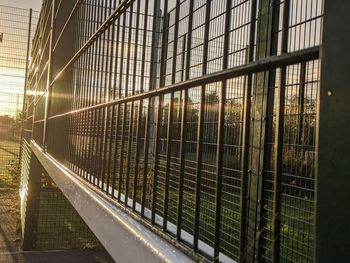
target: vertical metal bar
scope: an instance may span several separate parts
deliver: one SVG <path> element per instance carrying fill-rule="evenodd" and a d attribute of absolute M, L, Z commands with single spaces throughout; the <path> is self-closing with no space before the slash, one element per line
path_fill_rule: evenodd
<path fill-rule="evenodd" d="M 31 152 L 29 170 L 28 186 L 30 190 L 28 193 L 26 206 L 25 223 L 23 231 L 23 251 L 31 251 L 36 249 L 37 232 L 38 218 L 40 197 L 41 179 L 42 168 L 39 161 L 33 152 Z"/>
<path fill-rule="evenodd" d="M 180 154 L 181 154 L 180 158 L 179 188 L 178 193 L 177 224 L 177 240 L 181 239 L 182 220 L 183 208 L 182 210 L 183 202 L 183 193 L 184 177 L 185 165 L 186 143 L 186 137 L 187 117 L 188 94 L 188 89 L 185 89 L 184 93 L 183 106 L 182 104 L 183 111 L 182 109 L 181 124 L 180 146 Z"/>
<path fill-rule="evenodd" d="M 28 70 L 30 51 L 31 34 L 32 18 L 32 14 L 33 12 L 31 8 L 29 11 L 29 18 L 28 33 L 27 42 L 26 59 L 26 64 L 24 84 L 24 90 L 23 107 L 23 113 L 25 109 L 26 99 L 26 95 L 28 82 L 27 77 L 28 79 Z"/>
<path fill-rule="evenodd" d="M 84 155 L 84 167 L 85 167 L 83 176 L 85 180 L 88 180 L 89 168 L 90 164 L 89 159 L 89 154 L 91 147 L 90 125 L 90 120 L 91 112 L 85 112 L 85 137 L 84 144 L 87 146 Z M 92 45 L 87 51 L 87 56 L 86 60 L 84 64 L 85 72 L 84 82 L 85 90 L 84 100 L 82 106 L 85 107 L 89 105 L 89 101 L 90 97 L 89 98 L 91 87 L 90 83 L 91 79 L 90 77 L 91 75 L 91 70 L 90 68 L 92 64 L 93 58 L 92 52 L 88 52 L 94 49 Z M 83 14 L 87 13 L 85 22 L 86 24 L 84 28 L 86 28 L 84 32 L 84 38 L 83 42 L 85 42 L 90 33 L 91 29 L 91 22 L 87 19 L 90 18 L 92 13 L 91 9 L 91 3 L 86 3 L 87 9 Z"/>
<path fill-rule="evenodd" d="M 160 5 L 160 0 L 154 0 L 153 13 L 152 34 L 151 57 L 150 61 L 149 90 L 155 90 L 157 87 L 157 81 L 158 59 L 158 47 L 160 39 L 161 14 Z M 149 140 L 151 135 L 154 134 L 154 146 L 147 149 L 147 159 L 149 156 L 151 154 L 154 148 L 154 169 L 158 164 L 158 140 L 159 132 L 158 130 L 160 122 L 157 122 L 156 131 L 154 133 L 154 125 L 149 125 L 153 122 L 154 124 L 154 114 L 155 112 L 151 110 L 149 115 L 148 124 L 149 131 L 147 131 L 147 135 L 146 139 Z M 151 218 L 153 224 L 155 217 L 155 212 L 157 189 L 157 171 L 155 168 L 153 172 L 152 203 L 152 214 Z M 150 97 L 150 103 L 148 107 L 154 108 L 154 104 L 155 100 Z M 161 96 L 159 96 L 158 107 L 157 111 L 161 109 Z M 160 114 L 161 113 L 157 112 L 158 120 L 159 121 Z M 147 142 L 148 146 L 151 146 L 149 141 Z M 165 5 L 168 3 L 164 3 Z"/>
<path fill-rule="evenodd" d="M 93 154 L 95 146 L 95 142 L 96 122 L 95 124 L 96 117 L 95 110 L 92 110 L 90 114 L 91 116 L 91 121 L 89 121 L 91 125 L 90 128 L 92 130 L 90 146 L 89 153 L 89 165 L 88 180 L 92 183 L 93 183 L 92 178 L 93 180 Z M 97 70 L 93 70 L 93 68 L 91 68 L 90 86 L 91 88 L 90 97 L 90 101 L 89 106 L 91 106 L 95 104 L 96 103 L 95 98 L 96 82 L 97 76 Z M 92 35 L 95 30 L 95 28 L 97 28 L 96 24 L 98 23 L 98 8 L 96 8 L 97 2 L 97 0 L 95 0 L 91 9 L 93 13 L 92 14 L 91 33 Z M 91 61 L 91 65 L 93 65 L 93 67 L 96 67 L 97 61 L 98 55 L 97 57 L 98 49 L 98 42 L 95 42 L 93 46 L 94 47 L 92 52 L 93 52 Z"/>
<path fill-rule="evenodd" d="M 174 93 L 171 93 L 171 96 L 169 104 L 168 114 L 167 118 L 168 118 L 167 128 L 166 159 L 165 184 L 164 202 L 163 219 L 163 231 L 167 231 L 168 210 L 169 204 L 168 206 L 169 200 L 169 190 L 170 176 L 171 154 L 172 129 L 173 129 L 172 125 L 173 121 L 174 99 Z"/>
<path fill-rule="evenodd" d="M 32 9 L 30 9 L 29 12 L 29 17 L 28 34 L 27 41 L 26 60 L 24 86 L 24 91 L 22 112 L 23 116 L 22 117 L 25 122 L 27 122 L 28 115 L 28 111 L 26 109 L 27 90 L 28 80 L 27 81 L 28 75 L 29 58 L 30 50 L 31 35 L 32 15 Z M 19 167 L 22 167 L 22 158 L 23 146 L 24 132 L 25 124 L 21 126 L 21 139 L 20 143 L 19 162 Z"/>
<path fill-rule="evenodd" d="M 41 77 L 39 73 L 39 70 L 40 64 L 37 69 L 35 71 L 35 93 L 33 103 L 32 126 L 31 124 L 32 134 L 32 138 L 34 139 L 37 132 L 36 126 L 35 122 L 37 117 L 35 116 L 37 115 L 38 101 L 39 96 L 38 95 L 39 84 Z M 39 50 L 42 50 L 43 46 L 43 36 L 44 32 L 43 28 L 44 24 L 43 17 L 40 17 L 38 26 L 39 34 L 38 32 L 39 38 L 38 44 L 39 46 Z M 39 65 L 42 61 L 43 57 L 41 56 L 36 59 L 39 61 Z"/>
<path fill-rule="evenodd" d="M 88 172 L 86 168 L 88 167 L 87 156 L 89 136 L 89 126 L 88 122 L 89 118 L 89 113 L 85 111 L 82 115 L 83 128 L 82 151 L 82 161 L 81 166 L 83 167 L 81 176 L 85 179 L 87 178 L 87 172 Z M 84 55 L 82 66 L 82 74 L 83 72 L 81 83 L 83 90 L 82 100 L 79 106 L 81 108 L 86 107 L 87 103 L 89 88 L 88 83 L 89 85 L 88 75 L 89 77 L 89 67 L 88 67 L 91 56 L 88 49 Z M 79 45 L 80 48 L 85 42 L 86 40 L 86 34 L 88 34 L 89 29 L 89 25 L 88 20 L 90 12 L 90 5 L 86 3 L 82 3 L 81 7 L 83 15 L 82 14 L 83 23 L 80 34 L 79 38 L 81 39 Z"/>
<path fill-rule="evenodd" d="M 221 225 L 221 199 L 223 167 L 224 144 L 225 130 L 225 115 L 226 99 L 227 79 L 221 82 L 222 86 L 220 97 L 218 127 L 217 149 L 216 172 L 216 179 L 215 202 L 215 223 L 214 246 L 214 261 L 219 262 L 220 243 Z M 223 69 L 227 69 L 228 63 L 228 55 L 230 34 L 231 14 L 231 9 L 232 1 L 228 0 L 226 2 L 226 9 L 225 28 L 224 39 L 223 62 Z"/>
<path fill-rule="evenodd" d="M 139 171 L 140 153 L 140 149 L 141 145 L 140 140 L 141 134 L 142 116 L 143 102 L 141 99 L 139 102 L 137 118 L 137 124 L 136 137 L 137 135 L 136 142 L 136 154 L 134 163 L 135 167 L 134 173 L 133 192 L 133 199 L 132 210 L 135 211 L 137 198 L 138 182 Z"/>
<path fill-rule="evenodd" d="M 240 235 L 240 262 L 245 262 L 247 253 L 247 221 L 248 194 L 248 190 L 247 188 L 248 184 L 249 168 L 250 144 L 250 130 L 251 108 L 252 82 L 253 77 L 251 73 L 247 78 L 247 83 L 244 92 L 244 107 L 243 111 L 242 152 L 242 159 L 241 166 L 242 164 L 241 186 L 241 198 L 240 205 L 241 209 L 240 212 L 241 216 Z M 250 15 L 250 27 L 248 57 L 248 61 L 251 62 L 254 60 L 254 47 L 255 43 L 256 23 L 257 4 L 257 0 L 252 0 L 251 4 Z"/>
<path fill-rule="evenodd" d="M 32 132 L 32 138 L 30 139 L 34 139 L 34 138 L 35 132 L 34 134 L 35 128 L 36 111 L 37 107 L 37 97 L 38 83 L 38 75 L 39 75 L 38 71 L 36 71 L 35 76 L 35 93 L 33 101 L 33 105 L 32 118 L 31 128 Z"/>
<path fill-rule="evenodd" d="M 120 104 L 119 104 L 115 106 L 116 108 L 116 121 L 115 138 L 115 158 L 117 157 L 118 145 L 119 147 L 118 138 L 120 113 Z M 111 195 L 114 199 L 115 195 L 116 175 L 117 171 L 117 166 L 118 162 L 116 159 L 114 162 L 112 176 L 112 188 Z"/>
<path fill-rule="evenodd" d="M 161 52 L 160 71 L 160 87 L 161 87 L 165 86 L 166 66 L 167 51 L 168 31 L 168 26 L 169 22 L 168 15 L 168 1 L 164 1 L 163 11 L 163 15 L 162 34 L 162 41 Z"/>
<path fill-rule="evenodd" d="M 95 186 L 99 186 L 99 181 L 100 149 L 101 145 L 100 140 L 100 133 L 102 129 L 101 124 L 101 118 L 100 114 L 101 110 L 100 108 L 94 110 L 97 124 L 96 123 L 95 138 L 95 142 L 96 142 L 95 146 L 93 166 L 94 171 L 93 172 L 93 176 L 94 178 L 93 183 Z M 102 47 L 105 34 L 104 32 L 97 41 L 98 45 L 97 60 L 97 70 L 96 68 L 97 73 L 95 87 L 95 104 L 101 103 L 102 99 L 102 88 L 101 84 L 102 82 L 103 60 L 103 52 Z M 96 26 L 99 27 L 103 20 L 103 0 L 99 0 L 97 10 L 98 8 L 98 17 Z"/>
<path fill-rule="evenodd" d="M 350 164 L 349 159 L 350 135 L 350 124 L 349 119 L 350 105 L 348 100 L 350 96 L 349 81 L 349 51 L 350 35 L 349 28 L 350 18 L 349 14 L 350 6 L 350 1 L 334 0 L 324 2 L 324 19 L 321 55 L 321 86 L 318 93 L 319 104 L 317 108 L 318 116 L 316 136 L 317 146 L 316 176 L 317 180 L 316 187 L 316 241 L 315 262 L 323 263 L 328 262 L 348 262 L 350 254 L 349 245 L 350 228 L 344 227 L 350 218 L 349 199 L 350 180 L 349 176 Z"/>
<path fill-rule="evenodd" d="M 121 194 L 123 182 L 123 176 L 124 158 L 124 138 L 126 122 L 127 108 L 127 103 L 124 103 L 124 107 L 122 121 L 122 128 L 121 139 L 121 143 L 120 148 L 121 146 L 120 154 L 119 167 L 118 194 L 118 201 L 121 202 Z M 121 104 L 120 107 L 122 106 Z"/>
<path fill-rule="evenodd" d="M 145 206 L 146 200 L 146 194 L 148 170 L 148 164 L 149 142 L 149 131 L 150 125 L 151 103 L 151 98 L 148 101 L 146 117 L 145 121 L 144 140 L 143 149 L 144 153 L 143 176 L 142 185 L 141 210 L 141 217 L 144 217 Z M 143 31 L 142 56 L 141 63 L 140 90 L 141 94 L 144 90 L 144 82 L 145 68 L 146 48 L 147 32 L 148 14 L 149 0 L 146 0 L 145 3 L 144 16 L 144 20 L 143 24 L 144 26 Z"/>
<path fill-rule="evenodd" d="M 150 80 L 149 84 L 150 86 L 150 90 L 155 89 L 156 87 L 157 63 L 157 58 L 158 52 L 157 50 L 159 42 L 159 34 L 160 20 L 159 14 L 160 12 L 159 8 L 160 4 L 160 0 L 154 0 L 153 14 L 152 35 L 151 57 L 150 68 Z"/>
<path fill-rule="evenodd" d="M 274 195 L 273 218 L 273 262 L 279 263 L 280 259 L 280 239 L 281 217 L 281 197 L 282 183 L 283 161 L 283 149 L 284 127 L 285 98 L 286 75 L 287 71 L 285 66 L 281 68 L 280 84 L 280 88 L 278 90 L 278 102 L 276 124 L 277 133 L 275 145 L 276 150 L 275 159 L 275 165 L 274 184 L 275 188 Z M 288 47 L 289 20 L 290 6 L 290 0 L 284 0 L 283 13 L 282 36 L 282 54 L 287 53 Z"/>
<path fill-rule="evenodd" d="M 187 43 L 186 49 L 187 51 L 186 65 L 185 78 L 186 80 L 190 79 L 190 74 L 191 56 L 192 37 L 192 31 L 193 17 L 194 5 L 194 1 L 189 0 L 189 12 L 188 23 L 188 27 L 187 32 L 188 30 Z"/>
<path fill-rule="evenodd" d="M 167 134 L 166 157 L 166 161 L 165 184 L 164 204 L 163 217 L 163 231 L 167 231 L 168 210 L 169 196 L 170 171 L 171 161 L 172 134 L 173 115 L 174 105 L 174 93 L 171 93 L 171 96 L 169 104 L 168 117 Z M 175 14 L 174 33 L 174 44 L 173 51 L 172 80 L 172 84 L 174 84 L 176 80 L 176 74 L 177 50 L 178 42 L 179 22 L 180 0 L 176 0 Z M 167 13 L 167 8 L 163 11 Z M 161 48 L 165 49 L 165 45 Z M 162 62 L 166 65 L 165 61 Z"/>
<path fill-rule="evenodd" d="M 119 165 L 119 178 L 118 183 L 119 181 L 118 190 L 118 201 L 121 201 L 121 193 L 122 189 L 123 179 L 124 151 L 124 139 L 125 129 L 126 119 L 127 107 L 127 103 L 124 103 L 123 117 L 122 124 L 121 145 Z M 124 13 L 123 16 L 122 40 L 121 43 L 122 43 L 121 48 L 121 53 L 119 79 L 119 98 L 122 97 L 122 90 L 121 90 L 123 85 L 122 81 L 123 77 L 124 55 L 125 37 L 126 17 L 126 13 Z M 126 96 L 126 92 L 125 91 L 124 96 Z M 127 89 L 126 87 L 125 90 Z"/>
<path fill-rule="evenodd" d="M 133 130 L 134 108 L 134 101 L 131 102 L 130 111 L 129 121 L 128 140 L 127 156 L 126 158 L 127 162 L 126 173 L 126 179 L 125 200 L 125 206 L 127 206 L 128 202 L 129 191 L 130 177 L 130 170 L 131 152 L 133 137 Z M 129 88 L 129 75 L 131 59 L 130 60 L 131 53 L 130 49 L 131 45 L 131 39 L 133 12 L 133 4 L 132 2 L 130 9 L 129 23 L 128 42 L 128 49 L 127 62 L 126 75 L 125 94 L 126 98 L 128 96 Z M 135 89 L 133 82 L 131 85 L 132 91 L 132 95 L 134 95 Z"/>
<path fill-rule="evenodd" d="M 250 147 L 249 158 L 250 168 L 248 172 L 248 180 L 249 190 L 247 214 L 247 251 L 245 254 L 248 262 L 259 261 L 259 253 L 261 238 L 261 210 L 262 204 L 261 200 L 262 194 L 262 187 L 264 172 L 265 150 L 264 152 L 265 144 L 267 102 L 268 92 L 268 88 L 270 84 L 270 79 L 274 79 L 273 75 L 270 76 L 270 71 L 266 71 L 257 73 L 254 82 L 255 87 L 252 99 L 253 100 L 251 122 L 251 127 L 252 131 L 250 136 L 251 142 Z M 256 52 L 256 57 L 259 59 L 270 56 L 273 49 L 272 30 L 278 22 L 273 13 L 275 0 L 261 0 L 258 21 Z M 248 87 L 250 84 L 250 78 L 248 78 Z"/>
<path fill-rule="evenodd" d="M 144 218 L 145 214 L 145 206 L 147 195 L 146 191 L 147 187 L 148 168 L 148 164 L 149 144 L 149 139 L 150 133 L 149 135 L 150 125 L 151 104 L 151 99 L 149 99 L 148 102 L 147 112 L 145 122 L 145 127 L 144 144 L 143 148 L 144 152 L 144 156 L 143 175 L 142 189 L 141 208 L 141 217 Z"/>
<path fill-rule="evenodd" d="M 157 118 L 157 123 L 154 141 L 154 162 L 153 177 L 152 210 L 151 221 L 154 225 L 155 221 L 155 213 L 157 193 L 158 163 L 158 146 L 159 132 L 161 117 L 162 101 L 162 97 L 160 96 L 158 97 Z M 156 66 L 157 60 L 156 58 L 158 42 L 157 39 L 157 34 L 158 27 L 157 25 L 158 21 L 159 9 L 160 1 L 156 0 L 154 2 L 153 13 L 152 36 L 151 58 L 150 69 L 150 77 L 149 90 L 155 89 L 156 79 L 155 80 L 156 70 Z"/>
<path fill-rule="evenodd" d="M 178 45 L 178 41 L 179 23 L 180 3 L 180 0 L 176 0 L 175 14 L 174 31 L 174 37 L 173 52 L 172 57 L 173 55 L 172 72 L 172 84 L 174 84 L 176 80 L 176 73 L 177 59 Z M 166 11 L 167 13 L 167 10 Z"/>
<path fill-rule="evenodd" d="M 185 79 L 185 67 L 186 51 L 186 44 L 187 38 L 185 33 L 183 36 L 182 54 L 182 60 L 181 71 L 182 69 L 181 77 L 181 81 L 184 81 Z"/>
<path fill-rule="evenodd" d="M 181 120 L 180 150 L 181 155 L 180 159 L 179 188 L 178 196 L 177 221 L 177 240 L 181 239 L 182 220 L 183 210 L 183 191 L 184 179 L 185 165 L 186 143 L 186 138 L 187 116 L 188 94 L 188 88 L 186 88 L 184 92 L 183 106 L 183 110 Z M 189 10 L 187 34 L 187 42 L 183 44 L 186 45 L 186 68 L 184 69 L 185 73 L 184 76 L 187 81 L 190 77 L 190 69 L 191 53 L 192 31 L 194 1 L 189 1 Z"/>
<path fill-rule="evenodd" d="M 43 150 L 46 151 L 47 149 L 47 141 L 48 137 L 47 133 L 48 129 L 48 124 L 49 120 L 48 120 L 50 108 L 51 100 L 51 83 L 53 70 L 53 48 L 54 36 L 55 14 L 55 0 L 52 0 L 51 20 L 50 27 L 50 31 L 49 50 L 48 69 L 46 87 L 45 106 L 44 121 L 43 136 L 42 141 L 43 139 Z"/>
<path fill-rule="evenodd" d="M 110 62 L 109 72 L 109 76 L 108 80 L 109 84 L 109 99 L 115 99 L 115 81 L 112 82 L 112 79 L 115 73 L 113 75 L 113 60 L 115 57 L 114 68 L 117 63 L 117 47 L 115 47 L 115 44 L 117 44 L 115 40 L 115 26 L 116 22 L 113 22 L 112 28 L 111 41 L 111 57 L 109 58 Z M 113 130 L 115 123 L 115 110 L 116 106 L 112 106 L 111 109 L 111 115 L 110 119 L 111 123 L 110 127 L 109 142 L 108 153 L 109 151 L 107 165 L 105 173 L 106 173 L 106 188 L 105 190 L 108 195 L 109 191 L 109 187 L 111 174 L 112 153 L 113 149 Z M 116 4 L 117 4 L 116 0 L 113 0 L 113 5 L 111 5 L 112 7 L 111 6 L 112 11 L 116 8 Z"/>
<path fill-rule="evenodd" d="M 198 251 L 199 226 L 200 222 L 200 208 L 201 188 L 202 166 L 202 156 L 203 134 L 203 128 L 205 104 L 205 85 L 201 85 L 201 94 L 199 118 L 198 128 L 197 135 L 197 154 L 196 158 L 197 162 L 196 186 L 195 208 L 194 225 L 194 241 L 193 245 L 194 251 Z M 211 4 L 212 0 L 206 0 L 205 20 L 205 24 L 203 48 L 203 61 L 202 74 L 206 76 L 207 70 L 208 53 L 209 29 L 211 8 Z"/>
<path fill-rule="evenodd" d="M 127 159 L 126 176 L 126 180 L 125 199 L 125 206 L 129 205 L 128 204 L 129 191 L 130 177 L 130 168 L 131 156 L 133 136 L 133 129 L 134 109 L 134 101 L 131 102 L 130 111 L 129 121 L 128 140 L 128 145 L 127 154 L 126 161 Z"/>
<path fill-rule="evenodd" d="M 306 62 L 302 62 L 300 67 L 300 78 L 299 97 L 299 107 L 298 114 L 299 118 L 298 135 L 298 140 L 297 144 L 301 145 L 303 140 L 303 136 L 304 116 L 305 103 L 304 99 L 305 95 L 306 77 Z"/>
<path fill-rule="evenodd" d="M 68 149 L 66 158 L 69 160 L 69 168 L 73 170 L 77 174 L 79 174 L 79 164 L 78 166 L 79 158 L 79 153 L 81 144 L 79 142 L 79 137 L 78 135 L 79 127 L 77 127 L 79 122 L 77 115 L 73 115 L 69 117 L 69 122 L 67 136 L 71 137 L 75 141 L 76 148 L 72 149 L 71 145 L 67 145 Z M 71 110 L 75 109 L 80 101 L 81 92 L 80 91 L 80 87 L 77 83 L 78 79 L 77 75 L 79 74 L 79 65 L 82 61 L 78 60 L 72 65 L 73 71 L 73 76 L 71 85 L 72 89 L 72 93 L 70 99 L 72 101 L 71 106 Z M 76 16 L 73 21 L 75 26 L 73 30 L 73 34 L 72 38 L 75 40 L 73 44 L 73 51 L 75 52 L 78 44 L 76 40 L 77 38 L 76 33 L 79 29 L 76 28 L 80 25 L 76 23 L 78 18 Z M 53 125 L 56 126 L 56 121 L 53 121 Z"/>
<path fill-rule="evenodd" d="M 106 108 L 99 108 L 98 114 L 99 124 L 98 126 L 101 127 L 99 134 L 99 152 L 96 159 L 98 162 L 97 167 L 98 173 L 96 177 L 98 184 L 97 184 L 99 188 L 103 188 L 102 174 L 103 170 L 105 141 L 106 137 L 107 122 L 106 117 L 106 110 L 108 113 L 108 107 Z M 109 37 L 109 31 L 110 27 L 100 36 L 101 43 L 102 54 L 100 54 L 101 63 L 100 84 L 99 82 L 100 88 L 100 98 L 99 103 L 102 103 L 106 101 L 107 87 L 106 83 L 104 80 L 106 76 L 104 72 L 108 66 L 108 55 L 109 43 L 107 42 L 107 54 L 106 53 L 106 48 L 105 44 L 106 40 L 106 32 L 107 30 L 107 41 L 108 41 Z M 107 17 L 107 0 L 103 0 L 101 4 L 101 24 Z"/>
<path fill-rule="evenodd" d="M 120 18 L 119 16 L 117 23 L 116 30 L 117 30 L 116 34 L 115 59 L 114 71 L 113 90 L 113 99 L 115 99 L 117 94 L 117 80 L 118 58 L 119 47 L 120 25 Z M 118 157 L 117 156 L 118 144 L 118 134 L 119 120 L 120 104 L 113 106 L 112 119 L 113 123 L 115 118 L 115 137 L 114 154 L 114 158 Z M 111 182 L 112 180 L 112 189 L 111 194 L 114 199 L 115 186 L 116 178 L 117 161 L 114 161 L 113 164 Z M 107 190 L 108 192 L 109 184 L 109 175 L 107 185 Z M 120 98 L 119 89 L 118 91 L 118 95 Z M 120 0 L 118 0 L 118 5 L 120 2 Z M 114 124 L 111 126 L 114 127 Z M 113 132 L 113 130 L 110 131 Z"/>
<path fill-rule="evenodd" d="M 226 95 L 227 81 L 222 81 L 222 87 L 220 97 L 219 115 L 218 128 L 217 148 L 216 173 L 216 179 L 215 202 L 215 223 L 214 246 L 214 262 L 219 262 L 220 242 L 220 238 L 221 230 L 220 232 L 221 222 L 221 196 L 222 186 L 223 164 L 224 143 L 225 129 L 225 117 Z"/>
<path fill-rule="evenodd" d="M 76 140 L 78 145 L 75 151 L 72 149 L 68 149 L 68 156 L 70 154 L 69 162 L 73 164 L 73 158 L 71 157 L 77 150 L 78 154 L 77 162 L 76 160 L 75 165 L 78 168 L 78 173 L 81 177 L 83 173 L 83 160 L 84 142 L 83 144 L 84 136 L 84 113 L 79 113 L 77 117 L 75 117 L 79 119 L 79 126 Z M 84 63 L 86 58 L 85 54 L 76 62 L 78 67 L 73 73 L 75 77 L 74 86 L 75 84 L 74 90 L 79 89 L 79 98 L 72 98 L 73 102 L 72 109 L 76 109 L 81 107 L 83 100 L 84 92 L 84 88 L 82 84 L 82 77 L 84 73 L 83 68 Z M 76 35 L 75 36 L 75 45 L 74 52 L 79 49 L 81 44 L 81 40 L 80 36 L 82 35 L 83 30 L 83 26 L 81 25 L 81 21 L 83 16 L 82 12 L 83 10 L 83 6 L 80 6 L 79 11 L 78 11 L 74 21 L 76 25 L 75 30 Z M 73 136 L 72 131 L 73 128 L 71 124 L 69 124 L 69 129 L 68 136 Z"/>
<path fill-rule="evenodd" d="M 162 117 L 162 106 L 164 98 L 161 96 L 158 97 L 157 115 L 157 119 L 155 135 L 154 144 L 154 156 L 153 177 L 153 187 L 152 194 L 153 192 L 152 199 L 152 208 L 151 221 L 153 225 L 155 222 L 155 213 L 156 205 L 157 193 L 158 173 L 158 165 L 159 145 L 158 141 L 160 130 L 160 125 Z"/>
<path fill-rule="evenodd" d="M 82 142 L 83 142 L 82 165 L 84 168 L 81 176 L 86 180 L 87 174 L 87 169 L 88 165 L 87 158 L 88 141 L 89 133 L 88 135 L 89 128 L 88 121 L 89 113 L 84 111 L 83 116 L 83 120 L 84 124 L 83 131 L 83 138 Z M 84 90 L 83 95 L 82 101 L 79 107 L 81 108 L 87 106 L 88 91 L 89 91 L 87 75 L 88 77 L 88 64 L 90 57 L 89 50 L 85 53 L 84 58 L 82 65 L 83 69 L 83 74 L 81 82 Z M 84 2 L 81 7 L 83 12 L 83 24 L 80 39 L 81 37 L 80 47 L 86 40 L 86 34 L 88 34 L 89 29 L 87 20 L 89 16 L 90 10 L 90 5 Z"/>
<path fill-rule="evenodd" d="M 112 107 L 105 107 L 103 112 L 104 126 L 103 143 L 103 147 L 102 154 L 103 152 L 102 165 L 101 188 L 103 192 L 106 185 L 106 172 L 108 163 L 106 159 L 109 159 L 110 151 L 109 152 L 111 141 L 111 136 L 110 138 L 111 133 L 108 134 L 108 127 L 112 130 L 112 126 L 110 126 L 110 112 Z M 114 21 L 112 26 L 110 25 L 107 32 L 107 49 L 106 53 L 105 76 L 105 81 L 104 83 L 106 87 L 105 92 L 104 101 L 106 102 L 110 100 L 111 86 L 112 82 L 111 80 L 112 72 L 112 68 L 114 41 L 113 37 L 114 25 Z M 107 6 L 106 9 L 106 17 L 110 15 L 112 7 L 112 1 L 114 0 L 109 0 L 108 9 L 109 12 L 107 12 Z M 111 29 L 113 30 L 111 33 Z M 112 40 L 111 38 L 112 35 Z"/>
<path fill-rule="evenodd" d="M 201 188 L 202 165 L 202 150 L 203 132 L 204 110 L 205 110 L 204 105 L 205 107 L 205 87 L 204 84 L 201 88 L 199 117 L 198 124 L 197 136 L 196 159 L 197 163 L 196 164 L 196 186 L 195 207 L 194 230 L 194 241 L 193 246 L 195 251 L 197 252 L 198 250 L 199 225 L 200 208 Z"/>
<path fill-rule="evenodd" d="M 137 122 L 136 133 L 136 150 L 134 164 L 135 169 L 134 170 L 133 194 L 133 202 L 132 207 L 133 211 L 135 211 L 137 195 L 138 185 L 139 168 L 140 150 L 141 124 L 142 126 L 142 112 L 143 102 L 144 101 L 140 100 L 138 106 Z M 132 84 L 133 82 L 133 94 L 135 94 L 136 78 L 137 70 L 136 72 L 137 66 L 137 62 L 139 42 L 140 20 L 141 22 L 140 15 L 141 1 L 139 0 L 137 3 L 137 8 L 136 29 L 135 47 L 134 58 L 134 62 L 133 79 Z"/>

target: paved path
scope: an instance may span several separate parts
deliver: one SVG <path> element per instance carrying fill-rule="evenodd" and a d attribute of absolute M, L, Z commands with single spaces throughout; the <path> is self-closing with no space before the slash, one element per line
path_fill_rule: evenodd
<path fill-rule="evenodd" d="M 17 252 L 13 253 L 5 252 L 0 252 L 0 262 L 3 263 L 96 263 L 107 262 L 102 254 L 94 251 L 49 251 L 47 252 Z"/>

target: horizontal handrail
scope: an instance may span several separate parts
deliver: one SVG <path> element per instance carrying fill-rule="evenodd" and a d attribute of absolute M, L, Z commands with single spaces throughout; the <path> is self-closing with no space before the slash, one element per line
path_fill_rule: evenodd
<path fill-rule="evenodd" d="M 319 58 L 320 46 L 310 48 L 295 52 L 269 57 L 243 65 L 206 75 L 186 81 L 173 84 L 166 87 L 135 95 L 118 99 L 103 103 L 68 112 L 49 117 L 49 119 L 53 119 L 97 109 L 116 105 L 158 96 L 188 88 L 209 84 L 214 82 L 226 80 L 232 78 L 255 73 L 269 70 L 271 69 L 294 64 L 305 61 L 313 60 Z"/>

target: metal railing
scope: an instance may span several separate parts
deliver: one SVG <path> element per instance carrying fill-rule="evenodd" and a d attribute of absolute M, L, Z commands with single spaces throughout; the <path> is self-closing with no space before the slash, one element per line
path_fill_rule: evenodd
<path fill-rule="evenodd" d="M 142 220 L 146 221 L 186 249 L 209 260 L 227 262 L 258 261 L 315 262 L 315 166 L 319 83 L 320 79 L 319 56 L 322 35 L 323 1 L 232 0 L 183 1 L 177 0 L 174 9 L 168 11 L 169 3 L 165 0 L 135 0 L 55 1 L 45 1 L 33 46 L 26 97 L 27 121 L 25 138 L 28 143 L 31 139 L 58 162 L 120 203 Z"/>

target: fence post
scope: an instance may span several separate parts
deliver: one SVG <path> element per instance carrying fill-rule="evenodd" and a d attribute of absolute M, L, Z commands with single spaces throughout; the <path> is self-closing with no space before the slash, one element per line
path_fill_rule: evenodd
<path fill-rule="evenodd" d="M 22 114 L 21 118 L 23 123 L 27 121 L 27 115 L 28 112 L 26 108 L 26 99 L 27 87 L 28 69 L 29 65 L 30 49 L 31 34 L 32 20 L 32 9 L 30 9 L 29 12 L 29 19 L 28 32 L 27 41 L 26 60 L 24 86 L 23 101 Z M 24 125 L 22 125 L 21 128 L 21 134 L 20 149 L 19 158 L 20 166 L 21 168 L 22 158 L 22 151 L 23 151 L 22 147 L 23 147 L 22 143 L 24 136 Z"/>
<path fill-rule="evenodd" d="M 55 12 L 55 0 L 52 0 L 51 21 L 50 30 L 49 51 L 48 69 L 47 76 L 46 92 L 45 101 L 45 106 L 43 134 L 43 150 L 46 151 L 47 149 L 47 142 L 48 120 L 50 108 L 51 92 L 52 87 L 51 86 L 53 67 L 53 56 L 54 34 Z"/>
<path fill-rule="evenodd" d="M 348 262 L 350 257 L 349 243 L 350 237 L 349 219 L 350 215 L 349 201 L 350 197 L 350 156 L 349 152 L 350 142 L 350 123 L 349 119 L 350 105 L 348 99 L 350 95 L 349 83 L 350 79 L 349 71 L 350 61 L 349 45 L 350 41 L 349 17 L 350 2 L 341 0 L 331 0 L 325 1 L 324 12 L 323 40 L 321 52 L 321 87 L 319 93 L 319 103 L 318 107 L 319 113 L 317 141 L 318 162 L 317 166 L 317 182 L 316 191 L 317 195 L 316 234 L 316 261 L 321 263 L 328 262 Z"/>
<path fill-rule="evenodd" d="M 40 190 L 42 169 L 41 165 L 39 161 L 33 152 L 31 152 L 30 163 L 30 167 L 28 179 L 28 188 L 25 217 L 23 233 L 23 250 L 26 251 L 35 250 L 36 246 L 37 235 L 38 215 L 39 210 L 40 194 Z"/>
<path fill-rule="evenodd" d="M 249 130 L 250 128 L 250 139 L 246 143 L 249 148 L 248 157 L 248 171 L 244 171 L 248 176 L 247 213 L 247 219 L 242 219 L 246 221 L 246 251 L 241 251 L 241 261 L 246 262 L 258 262 L 260 255 L 261 230 L 262 200 L 263 188 L 262 183 L 264 174 L 265 148 L 267 124 L 266 117 L 268 109 L 267 105 L 268 101 L 268 90 L 270 86 L 274 85 L 274 79 L 275 71 L 258 72 L 255 77 L 250 76 L 248 82 L 248 89 L 254 92 L 250 101 L 252 110 L 251 113 L 251 119 L 245 121 L 250 121 Z M 279 23 L 279 18 L 274 13 L 274 4 L 276 0 L 262 0 L 259 2 L 257 27 L 256 59 L 262 59 L 270 56 L 276 54 L 276 40 L 273 40 L 272 33 Z M 249 60 L 254 60 L 251 54 Z M 246 147 L 244 150 L 248 151 Z"/>

